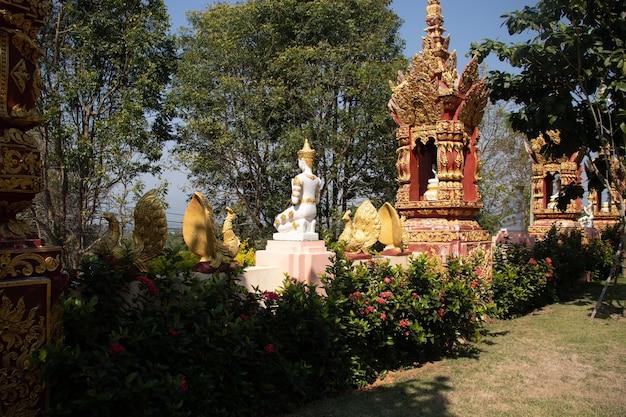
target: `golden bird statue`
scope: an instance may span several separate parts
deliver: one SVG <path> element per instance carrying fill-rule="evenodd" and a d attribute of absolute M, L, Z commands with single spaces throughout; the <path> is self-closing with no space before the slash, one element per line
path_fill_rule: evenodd
<path fill-rule="evenodd" d="M 351 212 L 348 210 L 342 218 L 346 223 L 345 227 L 338 240 L 345 243 L 345 251 L 352 254 L 369 254 L 368 249 L 378 241 L 381 229 L 381 223 L 378 212 L 369 199 L 363 202 L 356 211 L 352 220 L 350 216 Z"/>
<path fill-rule="evenodd" d="M 210 267 L 215 269 L 220 267 L 224 263 L 230 262 L 237 254 L 239 250 L 239 239 L 234 233 L 232 229 L 232 222 L 236 217 L 235 213 L 229 208 L 226 209 L 227 215 L 222 228 L 222 232 L 224 241 L 220 241 L 217 236 L 213 209 L 207 198 L 199 192 L 195 192 L 186 210 L 183 220 L 183 237 L 186 244 L 191 251 L 201 257 L 200 263 L 207 263 Z"/>
<path fill-rule="evenodd" d="M 102 238 L 95 251 L 100 254 L 110 254 L 116 259 L 120 259 L 124 254 L 130 252 L 133 258 L 134 265 L 142 272 L 148 272 L 145 262 L 157 256 L 162 250 L 165 244 L 167 236 L 167 222 L 165 210 L 156 190 L 151 190 L 139 199 L 134 210 L 134 227 L 131 240 L 127 245 L 120 242 L 120 225 L 114 214 L 109 212 L 104 213 L 103 217 L 108 221 L 108 230 Z"/>

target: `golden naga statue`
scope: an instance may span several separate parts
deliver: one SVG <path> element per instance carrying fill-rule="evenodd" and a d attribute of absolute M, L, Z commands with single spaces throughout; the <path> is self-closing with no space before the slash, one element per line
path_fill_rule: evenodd
<path fill-rule="evenodd" d="M 356 211 L 352 220 L 350 209 L 345 213 L 342 219 L 346 222 L 344 229 L 338 239 L 339 242 L 345 242 L 345 252 L 356 254 L 361 254 L 369 255 L 368 249 L 377 242 L 380 235 L 381 228 L 381 224 L 378 212 L 369 199 L 363 202 Z"/>
<path fill-rule="evenodd" d="M 227 215 L 222 228 L 223 241 L 218 240 L 215 223 L 213 209 L 207 198 L 199 192 L 195 192 L 186 210 L 183 220 L 183 237 L 186 244 L 191 251 L 201 257 L 200 263 L 207 263 L 210 268 L 218 268 L 223 264 L 232 261 L 238 253 L 240 245 L 240 241 L 232 229 L 232 221 L 236 218 L 236 214 L 228 207 L 226 209 Z"/>
<path fill-rule="evenodd" d="M 95 252 L 104 255 L 110 255 L 119 260 L 128 250 L 132 256 L 134 264 L 141 272 L 147 272 L 146 262 L 161 253 L 165 244 L 167 236 L 167 221 L 164 207 L 157 195 L 156 190 L 151 190 L 138 201 L 134 211 L 134 229 L 129 244 L 120 243 L 121 234 L 120 225 L 114 214 L 107 212 L 102 216 L 107 220 L 109 225 L 107 231 L 96 248 Z"/>
<path fill-rule="evenodd" d="M 396 255 L 405 251 L 408 241 L 408 234 L 404 227 L 404 219 L 399 216 L 395 208 L 387 201 L 378 211 L 378 215 L 380 219 L 381 227 L 381 231 L 378 240 L 384 245 L 383 254 L 390 255 Z"/>

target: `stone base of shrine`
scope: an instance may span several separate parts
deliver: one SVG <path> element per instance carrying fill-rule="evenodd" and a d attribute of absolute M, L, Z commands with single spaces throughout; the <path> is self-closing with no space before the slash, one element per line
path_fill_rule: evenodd
<path fill-rule="evenodd" d="M 409 236 L 408 251 L 414 253 L 425 253 L 437 256 L 445 261 L 448 256 L 453 255 L 465 257 L 481 249 L 490 259 L 492 240 L 489 232 L 484 230 L 473 220 L 451 220 L 435 218 L 412 218 L 405 221 L 405 229 Z"/>
<path fill-rule="evenodd" d="M 381 262 L 379 263 L 388 263 L 392 266 L 400 266 L 405 269 L 407 268 L 410 262 L 410 254 L 400 254 L 402 255 L 391 256 L 387 255 L 375 256 L 369 256 L 368 258 L 354 259 L 348 259 L 352 260 L 352 264 L 355 265 L 373 263 Z"/>
<path fill-rule="evenodd" d="M 545 238 L 546 234 L 550 231 L 553 226 L 556 226 L 559 231 L 575 230 L 579 230 L 583 229 L 579 222 L 575 220 L 565 219 L 553 219 L 549 218 L 545 219 L 538 219 L 527 229 L 533 241 L 542 240 Z"/>
<path fill-rule="evenodd" d="M 530 235 L 527 230 L 508 230 L 505 228 L 501 228 L 498 232 L 496 236 L 494 237 L 493 242 L 499 244 L 521 244 L 531 246 L 534 242 L 533 238 Z"/>
<path fill-rule="evenodd" d="M 321 286 L 320 275 L 325 273 L 326 269 L 331 263 L 330 259 L 335 253 L 328 251 L 323 240 L 311 241 L 285 241 L 269 240 L 265 250 L 256 251 L 256 267 L 246 268 L 246 283 L 256 283 L 261 290 L 274 290 L 282 285 L 286 274 L 292 279 L 314 285 Z"/>

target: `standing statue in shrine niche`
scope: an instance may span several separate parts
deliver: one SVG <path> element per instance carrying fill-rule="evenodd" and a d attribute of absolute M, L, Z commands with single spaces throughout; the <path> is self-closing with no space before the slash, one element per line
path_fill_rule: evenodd
<path fill-rule="evenodd" d="M 292 179 L 291 186 L 292 184 L 291 206 L 279 214 L 274 221 L 274 225 L 277 230 L 279 235 L 285 233 L 315 233 L 316 206 L 319 202 L 320 197 L 321 181 L 317 176 L 312 173 L 316 153 L 310 146 L 308 140 L 305 139 L 304 147 L 298 153 L 298 165 L 302 172 Z"/>

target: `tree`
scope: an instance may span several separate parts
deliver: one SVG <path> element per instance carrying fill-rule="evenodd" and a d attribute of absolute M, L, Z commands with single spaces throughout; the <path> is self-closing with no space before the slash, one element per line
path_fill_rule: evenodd
<path fill-rule="evenodd" d="M 532 185 L 532 172 L 530 159 L 524 145 L 523 135 L 512 130 L 507 119 L 507 109 L 503 102 L 487 105 L 481 124 L 481 138 L 478 144 L 481 154 L 480 180 L 479 185 L 482 198 L 483 206 L 477 220 L 483 228 L 494 233 L 499 230 L 502 219 L 506 216 L 514 213 L 516 201 L 521 197 L 523 201 L 524 212 L 528 214 L 530 196 Z"/>
<path fill-rule="evenodd" d="M 159 171 L 155 163 L 160 158 L 162 143 L 169 138 L 168 113 L 163 97 L 164 89 L 169 81 L 175 65 L 175 45 L 169 31 L 168 15 L 163 0 L 69 0 L 53 2 L 41 35 L 44 56 L 41 62 L 42 80 L 41 111 L 46 120 L 35 132 L 41 143 L 44 172 L 45 191 L 38 196 L 34 204 L 33 215 L 40 233 L 49 244 L 63 246 L 66 267 L 74 269 L 95 238 L 93 227 L 102 213 L 114 200 L 114 189 L 131 190 L 136 183 L 136 177 L 141 173 Z"/>
<path fill-rule="evenodd" d="M 591 171 L 602 185 L 594 184 L 607 189 L 613 188 L 619 192 L 619 206 L 623 225 L 625 220 L 623 198 L 626 192 L 624 157 L 626 148 L 626 10 L 624 0 L 541 0 L 535 5 L 503 16 L 510 34 L 537 34 L 526 42 L 506 44 L 498 41 L 488 40 L 472 45 L 473 52 L 483 58 L 491 52 L 520 70 L 515 73 L 492 71 L 489 77 L 492 100 L 511 100 L 520 106 L 510 114 L 512 128 L 533 138 L 550 130 L 560 130 L 562 139 L 560 144 L 548 143 L 547 154 L 571 154 L 583 145 L 593 163 Z M 562 187 L 562 196 L 566 199 L 570 197 L 576 185 Z"/>
<path fill-rule="evenodd" d="M 339 0 L 284 0 L 280 1 L 251 1 L 235 5 L 219 4 L 211 6 L 205 11 L 189 14 L 191 27 L 181 35 L 182 54 L 173 93 L 183 121 L 179 154 L 189 167 L 194 185 L 201 188 L 216 207 L 218 214 L 227 204 L 233 207 L 245 225 L 242 235 L 262 240 L 270 233 L 275 215 L 285 208 L 290 195 L 289 179 L 297 173 L 296 154 L 307 137 L 317 153 L 315 172 L 324 182 L 318 213 L 318 224 L 332 235 L 338 236 L 341 216 L 348 206 L 368 197 L 378 203 L 392 199 L 396 190 L 394 126 L 386 106 L 390 94 L 388 80 L 394 79 L 396 70 L 406 66 L 406 59 L 401 55 L 402 43 L 398 38 L 399 18 L 387 7 L 391 1 Z"/>

